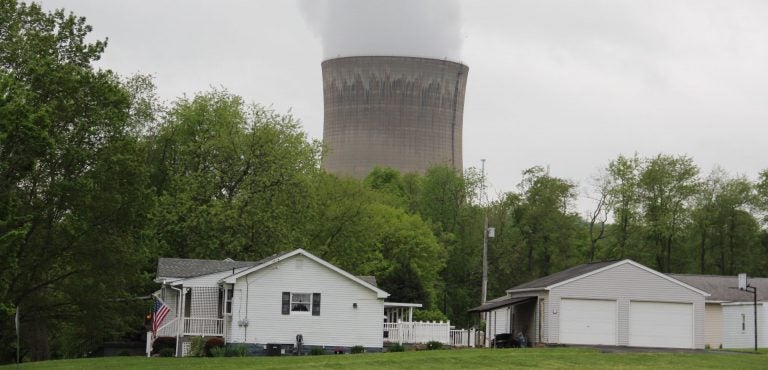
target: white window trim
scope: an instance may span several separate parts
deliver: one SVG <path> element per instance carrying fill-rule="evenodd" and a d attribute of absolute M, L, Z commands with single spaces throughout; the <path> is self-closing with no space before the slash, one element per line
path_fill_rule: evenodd
<path fill-rule="evenodd" d="M 290 292 L 290 302 L 289 300 L 290 314 L 293 315 L 312 315 L 312 299 L 313 295 L 312 293 L 296 292 Z M 309 309 L 306 311 L 298 311 L 293 309 L 294 303 L 299 303 L 306 304 Z M 308 296 L 308 302 L 294 302 L 294 295 L 304 295 Z"/>

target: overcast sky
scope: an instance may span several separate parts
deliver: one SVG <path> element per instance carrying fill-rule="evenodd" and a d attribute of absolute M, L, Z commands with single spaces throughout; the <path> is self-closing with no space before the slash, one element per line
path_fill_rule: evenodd
<path fill-rule="evenodd" d="M 768 164 L 768 1 L 645 0 L 625 1 L 454 1 L 428 0 L 409 9 L 375 8 L 381 1 L 351 7 L 359 2 L 325 0 L 321 3 L 285 1 L 150 1 L 44 0 L 44 8 L 65 8 L 87 18 L 98 38 L 109 37 L 109 45 L 100 65 L 126 75 L 136 72 L 155 75 L 160 95 L 167 99 L 221 86 L 251 101 L 273 106 L 277 111 L 291 111 L 312 138 L 322 139 L 323 100 L 320 64 L 324 56 L 345 53 L 336 42 L 344 35 L 381 40 L 382 45 L 397 45 L 392 39 L 435 41 L 437 51 L 424 47 L 424 53 L 461 61 L 469 66 L 464 122 L 464 166 L 479 166 L 483 157 L 493 191 L 514 190 L 521 177 L 521 171 L 535 165 L 549 166 L 553 176 L 568 178 L 586 188 L 589 178 L 619 154 L 650 156 L 660 153 L 691 155 L 705 174 L 718 164 L 730 173 L 753 177 Z M 582 213 L 588 205 L 583 200 L 576 207 Z M 399 31 L 392 32 L 385 27 L 391 21 Z M 350 28 L 365 28 L 368 32 L 347 32 Z"/>

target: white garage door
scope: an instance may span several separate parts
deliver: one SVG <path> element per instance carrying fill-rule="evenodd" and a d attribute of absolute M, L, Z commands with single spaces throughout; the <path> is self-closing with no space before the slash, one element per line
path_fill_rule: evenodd
<path fill-rule="evenodd" d="M 630 302 L 630 311 L 629 346 L 647 347 L 693 348 L 693 304 L 679 303 L 644 302 Z"/>
<path fill-rule="evenodd" d="M 561 299 L 560 314 L 560 343 L 571 344 L 591 344 L 612 345 L 616 344 L 616 301 L 598 300 Z"/>

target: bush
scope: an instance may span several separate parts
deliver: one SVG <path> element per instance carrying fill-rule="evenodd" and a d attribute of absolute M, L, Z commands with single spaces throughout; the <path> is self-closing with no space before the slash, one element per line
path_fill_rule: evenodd
<path fill-rule="evenodd" d="M 159 337 L 155 339 L 153 345 L 152 354 L 159 354 L 161 350 L 166 348 L 170 348 L 175 355 L 176 343 L 176 338 L 172 337 Z"/>
<path fill-rule="evenodd" d="M 212 351 L 213 349 L 222 347 L 225 345 L 225 341 L 220 337 L 212 337 L 207 340 L 204 347 L 204 351 L 206 356 L 212 356 Z"/>
<path fill-rule="evenodd" d="M 354 354 L 364 353 L 365 352 L 365 348 L 364 347 L 360 345 L 356 345 L 351 348 L 351 353 Z"/>
<path fill-rule="evenodd" d="M 158 353 L 160 357 L 174 357 L 175 355 L 175 350 L 172 348 L 162 348 Z"/>
<path fill-rule="evenodd" d="M 431 341 L 427 343 L 427 350 L 438 350 L 443 349 L 443 343 L 438 341 Z"/>
<path fill-rule="evenodd" d="M 405 347 L 403 345 L 399 344 L 394 344 L 388 347 L 388 352 L 403 352 L 405 351 Z"/>
<path fill-rule="evenodd" d="M 309 353 L 311 355 L 323 355 L 325 354 L 325 350 L 321 347 L 312 347 Z"/>
<path fill-rule="evenodd" d="M 205 354 L 205 339 L 202 337 L 193 337 L 191 340 L 190 350 L 187 356 L 194 357 L 203 357 Z"/>
<path fill-rule="evenodd" d="M 413 313 L 413 321 L 448 321 L 448 317 L 444 313 L 437 309 L 424 310 L 422 309 L 416 309 Z"/>

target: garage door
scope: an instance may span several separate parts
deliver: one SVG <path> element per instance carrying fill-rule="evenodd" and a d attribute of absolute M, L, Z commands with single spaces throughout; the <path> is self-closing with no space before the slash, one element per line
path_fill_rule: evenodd
<path fill-rule="evenodd" d="M 616 301 L 598 300 L 561 299 L 560 316 L 560 343 L 571 344 L 591 344 L 616 345 Z"/>
<path fill-rule="evenodd" d="M 693 348 L 693 305 L 681 303 L 641 302 L 630 302 L 630 311 L 629 346 L 647 347 Z"/>

